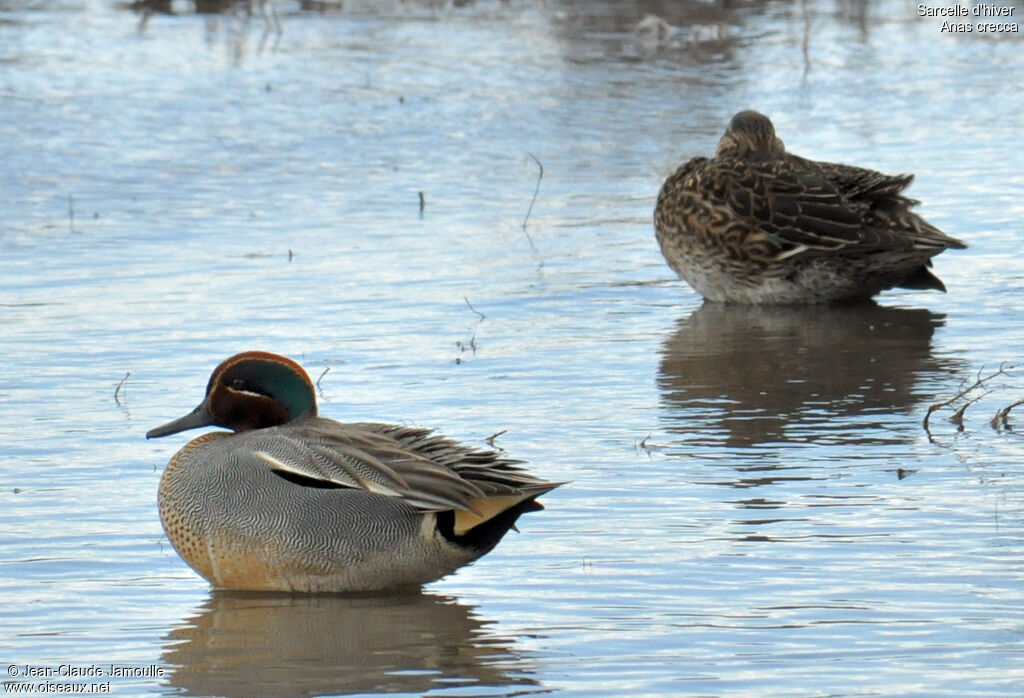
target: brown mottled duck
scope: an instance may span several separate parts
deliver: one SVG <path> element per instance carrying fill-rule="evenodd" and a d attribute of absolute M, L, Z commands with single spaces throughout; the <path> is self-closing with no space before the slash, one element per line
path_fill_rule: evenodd
<path fill-rule="evenodd" d="M 696 156 L 676 170 L 664 183 L 658 197 L 654 217 L 656 236 L 669 266 L 708 301 L 753 304 L 806 304 L 865 300 L 892 287 L 945 290 L 943 283 L 930 271 L 931 258 L 947 249 L 963 249 L 967 245 L 939 230 L 911 210 L 918 202 L 901 194 L 911 184 L 914 175 L 887 175 L 870 169 L 805 159 L 787 152 L 768 117 L 749 109 L 734 115 L 712 158 Z"/>

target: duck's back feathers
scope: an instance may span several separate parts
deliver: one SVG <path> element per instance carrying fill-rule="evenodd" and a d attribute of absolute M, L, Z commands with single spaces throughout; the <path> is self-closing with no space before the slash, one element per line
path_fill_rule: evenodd
<path fill-rule="evenodd" d="M 522 500 L 539 496 L 558 485 L 539 480 L 517 466 L 519 461 L 503 458 L 497 452 L 470 448 L 425 429 L 373 423 L 341 424 L 332 420 L 314 417 L 293 422 L 285 427 L 253 432 L 246 444 L 236 443 L 236 455 L 243 448 L 275 472 L 293 478 L 305 479 L 307 485 L 351 488 L 399 499 L 422 511 L 456 510 L 479 517 L 484 514 L 496 515 L 495 505 L 502 500 L 507 508 Z"/>
<path fill-rule="evenodd" d="M 957 248 L 966 247 L 963 243 L 946 235 L 910 210 L 917 202 L 899 194 L 913 180 L 911 175 L 890 176 L 870 170 L 845 166 L 821 167 L 811 161 L 787 157 L 782 159 L 749 164 L 734 160 L 712 161 L 702 158 L 703 162 L 690 165 L 706 204 L 720 210 L 720 215 L 750 229 L 747 253 L 766 262 L 799 254 L 829 253 L 847 251 L 851 253 Z"/>

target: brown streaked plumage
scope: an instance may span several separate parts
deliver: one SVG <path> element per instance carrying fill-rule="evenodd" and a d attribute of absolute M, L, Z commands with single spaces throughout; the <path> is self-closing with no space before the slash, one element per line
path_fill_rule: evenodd
<path fill-rule="evenodd" d="M 310 592 L 373 591 L 424 584 L 448 574 L 489 552 L 524 513 L 544 508 L 535 499 L 559 485 L 530 476 L 515 461 L 488 450 L 469 448 L 424 429 L 373 423 L 341 423 L 318 416 L 313 386 L 304 370 L 288 358 L 264 352 L 245 352 L 225 360 L 213 371 L 203 403 L 187 415 L 146 433 L 149 439 L 203 426 L 220 426 L 234 431 L 206 433 L 190 442 L 171 459 L 161 479 L 158 498 L 161 520 L 170 542 L 186 562 L 217 588 Z"/>
<path fill-rule="evenodd" d="M 661 187 L 654 215 L 656 236 L 669 266 L 707 300 L 734 303 L 819 303 L 864 300 L 892 287 L 945 290 L 943 283 L 930 272 L 931 258 L 947 249 L 963 249 L 967 245 L 937 229 L 911 210 L 918 202 L 901 194 L 913 179 L 913 175 L 888 175 L 865 168 L 809 160 L 787 153 L 769 118 L 755 111 L 742 111 L 734 116 L 719 143 L 714 158 L 694 157 L 675 171 Z"/>

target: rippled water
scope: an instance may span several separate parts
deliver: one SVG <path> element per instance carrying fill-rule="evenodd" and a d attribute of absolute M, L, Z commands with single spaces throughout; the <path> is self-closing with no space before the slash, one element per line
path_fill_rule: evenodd
<path fill-rule="evenodd" d="M 950 37 L 908 2 L 785 3 L 547 2 L 273 4 L 280 31 L 256 9 L 197 15 L 186 1 L 152 15 L 112 1 L 0 1 L 0 351 L 0 660 L 23 667 L 118 665 L 163 673 L 111 680 L 111 693 L 206 695 L 319 695 L 385 692 L 442 695 L 1019 695 L 1024 684 L 1024 450 L 1016 431 L 989 425 L 996 412 L 1024 396 L 1020 261 L 1024 153 L 1019 140 L 1024 56 L 1018 35 Z M 317 378 L 324 415 L 427 425 L 476 445 L 500 430 L 496 443 L 544 478 L 569 481 L 482 561 L 409 597 L 314 598 L 214 594 L 169 548 L 156 515 L 155 494 L 162 467 L 186 439 L 146 442 L 142 434 L 197 404 L 212 366 L 235 351 L 257 348 L 294 356 Z M 972 245 L 935 261 L 949 294 L 891 291 L 873 308 L 743 309 L 707 306 L 662 263 L 650 216 L 660 181 L 685 158 L 711 150 L 731 113 L 749 106 L 770 114 L 787 146 L 802 155 L 918 174 L 913 190 L 929 220 Z M 924 418 L 930 404 L 946 400 L 1005 362 L 1012 366 L 969 394 L 960 430 L 946 419 L 962 401 Z M 659 44 L 632 29 L 650 11 L 677 27 Z"/>

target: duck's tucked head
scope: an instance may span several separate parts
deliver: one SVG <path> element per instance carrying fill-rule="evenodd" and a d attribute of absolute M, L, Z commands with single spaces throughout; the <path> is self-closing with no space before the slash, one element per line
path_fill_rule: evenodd
<path fill-rule="evenodd" d="M 785 153 L 784 143 L 776 136 L 773 124 L 768 117 L 754 110 L 744 110 L 734 116 L 718 144 L 715 157 L 762 158 L 778 157 Z"/>
<path fill-rule="evenodd" d="M 224 361 L 213 371 L 207 387 L 205 399 L 191 413 L 147 432 L 146 438 L 162 437 L 189 429 L 207 426 L 218 426 L 240 432 L 285 424 L 301 416 L 316 416 L 317 410 L 313 385 L 305 371 L 294 361 L 272 353 L 252 351 L 238 354 Z"/>

